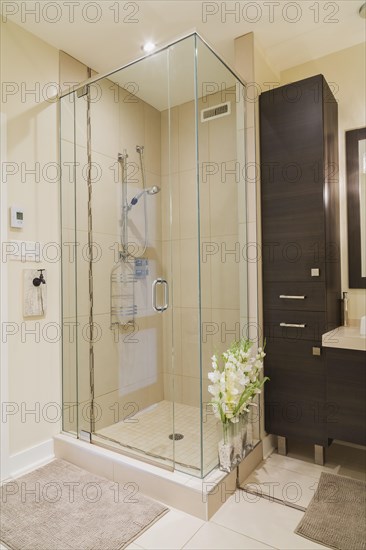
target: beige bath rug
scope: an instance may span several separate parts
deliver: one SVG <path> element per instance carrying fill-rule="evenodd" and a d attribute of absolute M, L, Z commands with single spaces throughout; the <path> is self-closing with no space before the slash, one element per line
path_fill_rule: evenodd
<path fill-rule="evenodd" d="M 121 485 L 90 473 L 68 462 L 57 459 L 47 465 L 6 484 L 1 488 L 0 541 L 12 550 L 121 550 L 169 510 L 166 507 L 142 495 L 137 484 L 133 482 Z"/>
<path fill-rule="evenodd" d="M 295 530 L 296 533 L 310 540 L 338 550 L 366 550 L 366 484 L 362 481 L 327 473 L 322 473 L 317 490 L 308 507 L 303 518 Z"/>

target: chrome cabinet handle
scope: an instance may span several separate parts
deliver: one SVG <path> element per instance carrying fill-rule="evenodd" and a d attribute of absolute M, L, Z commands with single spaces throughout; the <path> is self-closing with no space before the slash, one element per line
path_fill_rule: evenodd
<path fill-rule="evenodd" d="M 283 299 L 291 299 L 302 300 L 306 298 L 306 295 L 282 295 L 282 294 L 278 296 L 280 297 L 278 298 Z"/>
<path fill-rule="evenodd" d="M 154 310 L 155 311 L 160 313 L 165 311 L 168 308 L 169 304 L 169 290 L 168 283 L 165 279 L 159 278 L 158 278 L 153 281 L 152 286 L 152 306 Z M 164 286 L 164 305 L 162 306 L 158 306 L 157 304 L 156 295 L 156 291 L 157 285 L 161 284 L 165 285 Z"/>
<path fill-rule="evenodd" d="M 287 323 L 281 322 L 280 325 L 282 327 L 299 328 L 305 328 L 306 326 L 306 324 L 297 324 Z"/>

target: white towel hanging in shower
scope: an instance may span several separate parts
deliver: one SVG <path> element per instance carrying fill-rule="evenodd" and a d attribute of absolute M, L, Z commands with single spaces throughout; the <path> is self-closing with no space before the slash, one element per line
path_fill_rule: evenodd
<path fill-rule="evenodd" d="M 33 285 L 33 279 L 37 278 L 40 274 L 38 270 L 28 269 L 23 269 L 23 293 L 24 297 L 23 304 L 23 316 L 28 317 L 43 316 L 46 314 L 47 304 L 47 284 L 40 284 L 38 287 Z M 45 269 L 43 273 L 44 278 L 47 282 L 47 275 Z"/>

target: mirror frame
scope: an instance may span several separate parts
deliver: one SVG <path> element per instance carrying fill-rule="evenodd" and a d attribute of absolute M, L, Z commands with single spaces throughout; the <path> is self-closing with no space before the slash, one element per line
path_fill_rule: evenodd
<path fill-rule="evenodd" d="M 366 127 L 363 128 L 347 131 L 345 136 L 346 150 L 346 165 L 347 187 L 347 215 L 348 237 L 348 260 L 349 282 L 349 288 L 366 288 L 366 277 L 361 277 L 361 241 L 360 218 L 359 170 L 359 159 L 358 142 L 366 138 Z"/>

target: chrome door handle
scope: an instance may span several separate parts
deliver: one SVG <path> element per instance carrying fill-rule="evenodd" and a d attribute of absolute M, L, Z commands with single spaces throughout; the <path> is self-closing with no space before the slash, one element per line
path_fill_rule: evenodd
<path fill-rule="evenodd" d="M 291 299 L 302 300 L 306 298 L 306 296 L 304 295 L 282 295 L 282 294 L 278 296 L 280 297 L 278 298 L 283 299 Z"/>
<path fill-rule="evenodd" d="M 306 326 L 306 324 L 294 324 L 281 322 L 280 325 L 282 327 L 299 328 L 305 328 Z"/>
<path fill-rule="evenodd" d="M 165 279 L 159 278 L 158 278 L 153 281 L 152 286 L 152 306 L 155 312 L 160 312 L 160 313 L 165 311 L 169 306 L 169 290 L 168 283 Z M 161 285 L 159 284 L 164 284 L 164 305 L 160 306 L 157 305 L 156 295 L 156 291 L 157 285 Z"/>

